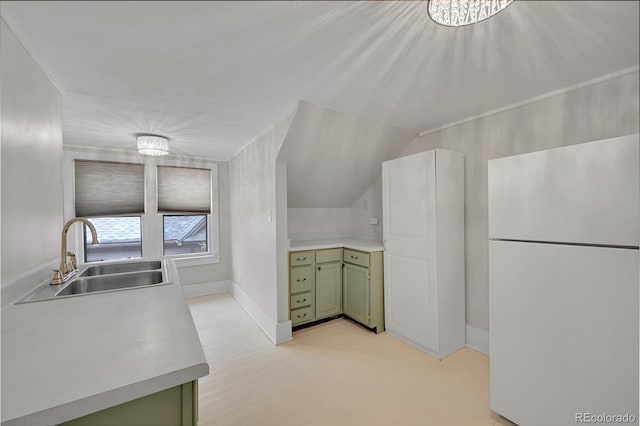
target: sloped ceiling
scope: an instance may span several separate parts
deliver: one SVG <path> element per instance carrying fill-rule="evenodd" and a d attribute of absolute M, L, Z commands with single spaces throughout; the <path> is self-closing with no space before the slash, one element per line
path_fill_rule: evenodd
<path fill-rule="evenodd" d="M 283 143 L 277 159 L 287 162 L 287 189 L 288 208 L 307 208 L 322 207 L 329 208 L 350 207 L 362 195 L 381 173 L 381 162 L 397 157 L 417 135 L 413 132 L 311 104 L 303 101 L 299 105 L 288 133 Z"/>
<path fill-rule="evenodd" d="M 495 17 L 475 25 L 458 28 L 443 27 L 432 22 L 426 12 L 427 1 L 303 1 L 116 1 L 1 1 L 0 13 L 22 43 L 64 94 L 64 144 L 134 151 L 134 134 L 148 131 L 169 136 L 173 153 L 198 157 L 228 159 L 294 110 L 299 99 L 407 129 L 417 133 L 614 72 L 639 65 L 639 5 L 637 1 L 517 1 Z"/>

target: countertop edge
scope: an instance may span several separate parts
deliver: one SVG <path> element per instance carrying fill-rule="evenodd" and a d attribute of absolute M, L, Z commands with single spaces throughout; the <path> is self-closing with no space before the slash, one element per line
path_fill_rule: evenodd
<path fill-rule="evenodd" d="M 368 252 L 384 251 L 384 247 L 379 241 L 361 241 L 349 239 L 342 240 L 338 239 L 334 240 L 326 240 L 328 241 L 314 240 L 307 241 L 301 240 L 292 240 L 291 243 L 300 244 L 288 248 L 288 252 L 308 250 L 315 250 L 333 248 L 345 248 Z"/>
<path fill-rule="evenodd" d="M 205 361 L 164 375 L 155 377 L 96 395 L 73 401 L 72 402 L 21 417 L 6 420 L 2 422 L 2 426 L 37 426 L 54 425 L 75 419 L 124 403 L 192 381 L 209 374 L 209 364 Z"/>

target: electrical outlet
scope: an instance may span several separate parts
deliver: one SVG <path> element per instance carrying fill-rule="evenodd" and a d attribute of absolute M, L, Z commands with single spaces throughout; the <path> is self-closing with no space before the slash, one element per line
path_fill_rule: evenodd
<path fill-rule="evenodd" d="M 242 274 L 238 273 L 236 275 L 236 283 L 240 283 L 241 281 L 241 275 Z"/>
<path fill-rule="evenodd" d="M 378 218 L 376 217 L 372 218 L 370 218 L 370 225 L 378 225 Z"/>

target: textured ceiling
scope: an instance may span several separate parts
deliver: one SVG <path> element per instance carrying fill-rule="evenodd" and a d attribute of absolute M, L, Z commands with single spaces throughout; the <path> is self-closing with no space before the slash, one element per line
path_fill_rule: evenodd
<path fill-rule="evenodd" d="M 64 145 L 133 150 L 135 133 L 150 132 L 169 136 L 174 154 L 226 160 L 293 111 L 300 99 L 417 132 L 434 128 L 545 93 L 638 65 L 639 9 L 637 1 L 517 1 L 495 17 L 475 25 L 458 28 L 443 27 L 429 21 L 425 2 L 235 2 L 142 1 L 138 2 L 0 2 L 0 13 L 27 49 L 64 94 Z"/>
<path fill-rule="evenodd" d="M 409 131 L 307 103 L 301 101 L 278 156 L 278 160 L 287 162 L 287 200 L 289 208 L 340 207 L 351 207 L 355 202 L 381 174 L 381 162 L 397 157 L 417 135 Z"/>

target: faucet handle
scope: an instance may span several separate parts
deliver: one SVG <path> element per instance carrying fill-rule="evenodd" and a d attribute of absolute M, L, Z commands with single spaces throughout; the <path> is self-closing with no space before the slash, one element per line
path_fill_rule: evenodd
<path fill-rule="evenodd" d="M 76 255 L 72 252 L 68 252 L 65 254 L 71 258 L 69 264 L 70 270 L 76 270 L 77 268 L 77 263 L 76 265 L 77 260 L 76 259 Z"/>
<path fill-rule="evenodd" d="M 60 270 L 56 269 L 54 269 L 53 272 L 53 277 L 50 283 L 50 285 L 58 285 L 63 283 L 64 282 L 64 278 L 62 273 Z"/>

